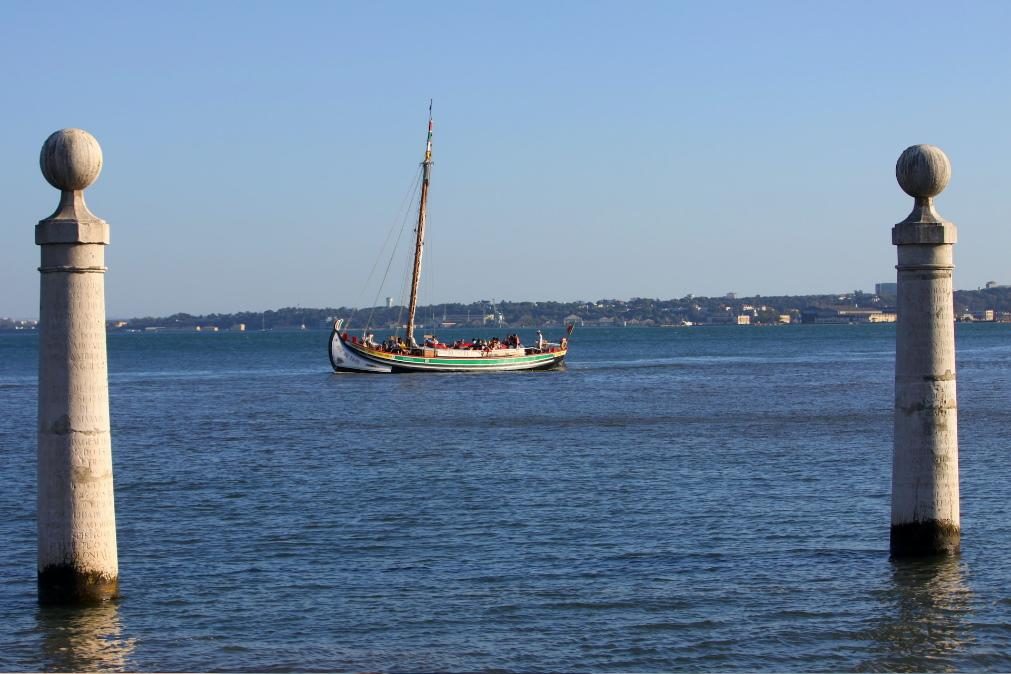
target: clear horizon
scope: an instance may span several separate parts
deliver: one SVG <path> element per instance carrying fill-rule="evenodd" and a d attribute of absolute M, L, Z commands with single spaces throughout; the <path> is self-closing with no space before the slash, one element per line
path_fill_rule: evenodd
<path fill-rule="evenodd" d="M 3 5 L 0 52 L 10 66 L 0 76 L 8 102 L 0 145 L 7 225 L 0 229 L 0 316 L 37 317 L 39 252 L 32 228 L 55 208 L 59 197 L 38 172 L 38 153 L 45 138 L 58 128 L 82 127 L 97 137 L 106 158 L 101 177 L 86 193 L 92 211 L 109 222 L 107 315 L 123 317 L 281 308 L 372 305 L 374 297 L 361 289 L 401 205 L 423 152 L 428 99 L 435 100 L 434 172 L 422 304 L 511 297 L 559 301 L 643 297 L 836 294 L 894 281 L 895 251 L 889 231 L 913 206 L 894 181 L 894 162 L 905 147 L 918 143 L 938 144 L 952 160 L 952 183 L 936 200 L 939 212 L 959 227 L 954 285 L 965 288 L 1011 282 L 1005 251 L 1011 249 L 1011 227 L 1005 226 L 1003 196 L 1011 180 L 1011 138 L 1003 132 L 1011 105 L 1005 81 L 1011 46 L 1004 33 L 1011 14 L 1008 3 L 753 3 L 581 2 L 436 5 L 184 1 L 165 6 L 95 3 L 85 12 L 69 3 Z M 380 295 L 401 296 L 399 278 Z"/>

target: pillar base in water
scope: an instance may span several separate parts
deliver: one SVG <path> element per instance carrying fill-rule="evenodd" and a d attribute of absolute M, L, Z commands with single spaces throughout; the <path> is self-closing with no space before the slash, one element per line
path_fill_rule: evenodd
<path fill-rule="evenodd" d="M 927 522 L 918 522 L 893 525 L 890 532 L 890 548 L 892 558 L 906 558 L 957 555 L 960 550 L 960 528 L 953 523 L 932 520 Z"/>
<path fill-rule="evenodd" d="M 100 603 L 118 598 L 118 578 L 113 578 L 92 572 L 83 572 L 68 565 L 55 565 L 38 572 L 39 603 L 45 605 L 76 605 Z"/>

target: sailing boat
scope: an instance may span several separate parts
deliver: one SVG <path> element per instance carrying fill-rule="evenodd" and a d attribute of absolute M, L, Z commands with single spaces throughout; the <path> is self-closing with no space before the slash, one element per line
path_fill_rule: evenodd
<path fill-rule="evenodd" d="M 503 340 L 494 339 L 446 345 L 429 338 L 420 346 L 414 338 L 415 318 L 424 244 L 427 204 L 431 173 L 433 124 L 430 105 L 425 157 L 422 163 L 422 176 L 408 317 L 404 337 L 392 336 L 381 344 L 376 343 L 366 327 L 361 338 L 342 332 L 343 318 L 335 321 L 329 344 L 329 353 L 332 366 L 336 371 L 381 373 L 402 372 L 488 372 L 549 369 L 559 366 L 566 356 L 572 325 L 568 326 L 566 334 L 558 343 L 547 342 L 538 334 L 537 345 L 523 346 L 515 334 Z"/>

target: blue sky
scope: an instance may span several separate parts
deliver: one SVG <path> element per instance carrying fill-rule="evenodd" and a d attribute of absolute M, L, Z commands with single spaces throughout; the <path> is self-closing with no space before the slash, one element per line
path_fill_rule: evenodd
<path fill-rule="evenodd" d="M 945 149 L 953 164 L 952 184 L 938 199 L 938 211 L 959 225 L 955 286 L 972 289 L 992 280 L 1010 284 L 1011 229 L 1002 214 L 1011 176 L 1011 3 L 646 2 L 372 3 L 308 2 L 0 3 L 1 186 L 5 215 L 0 231 L 0 316 L 37 316 L 39 251 L 33 242 L 33 225 L 52 211 L 59 197 L 38 172 L 38 149 L 52 131 L 69 126 L 88 129 L 102 144 L 106 167 L 86 196 L 93 211 L 111 223 L 106 304 L 111 317 L 370 304 L 376 291 L 362 289 L 415 174 L 423 149 L 428 99 L 435 98 L 435 161 L 422 302 L 660 297 L 844 292 L 895 279 L 890 230 L 912 207 L 894 181 L 894 160 L 911 143 L 933 143 Z M 400 296 L 400 254 L 384 295 Z"/>

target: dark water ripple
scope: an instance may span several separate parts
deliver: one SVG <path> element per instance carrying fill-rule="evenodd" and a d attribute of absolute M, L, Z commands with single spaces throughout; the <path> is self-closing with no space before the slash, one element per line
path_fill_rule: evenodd
<path fill-rule="evenodd" d="M 577 333 L 570 365 L 562 372 L 468 376 L 345 376 L 328 374 L 323 333 L 113 335 L 109 342 L 122 601 L 87 611 L 38 609 L 34 600 L 35 341 L 26 335 L 0 336 L 0 446 L 5 458 L 5 489 L 0 492 L 0 670 L 414 671 L 997 671 L 1011 668 L 1011 569 L 1007 401 L 1011 392 L 1011 327 L 998 325 L 959 326 L 959 384 L 964 552 L 957 560 L 897 565 L 887 561 L 894 333 L 889 326 L 757 329 L 585 330 Z"/>

